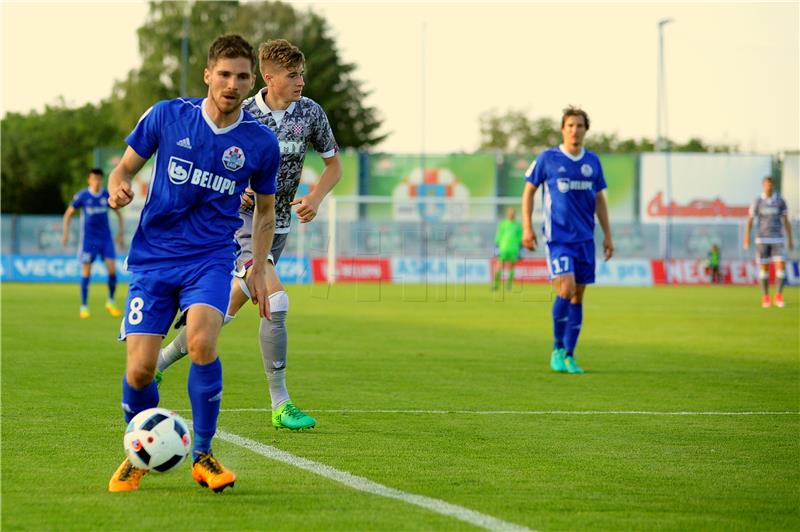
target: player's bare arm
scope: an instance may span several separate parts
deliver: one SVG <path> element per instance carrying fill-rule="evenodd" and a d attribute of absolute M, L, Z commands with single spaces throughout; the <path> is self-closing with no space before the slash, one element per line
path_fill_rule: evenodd
<path fill-rule="evenodd" d="M 786 239 L 787 247 L 790 251 L 794 248 L 793 243 L 793 239 L 791 225 L 788 215 L 784 215 L 782 219 L 786 235 Z"/>
<path fill-rule="evenodd" d="M 108 203 L 112 208 L 117 209 L 125 206 L 131 202 L 134 197 L 134 193 L 131 186 L 132 180 L 145 164 L 146 160 L 137 154 L 131 147 L 127 147 L 125 152 L 119 163 L 109 175 L 109 186 L 108 184 L 109 196 Z"/>
<path fill-rule="evenodd" d="M 255 193 L 255 208 L 253 216 L 253 229 L 252 233 L 253 249 L 253 263 L 247 280 L 252 302 L 259 306 L 259 316 L 271 319 L 266 278 L 267 260 L 268 253 L 272 244 L 275 228 L 275 194 L 263 194 Z"/>
<path fill-rule="evenodd" d="M 122 214 L 119 210 L 113 210 L 117 216 L 118 220 L 118 226 L 117 243 L 120 247 L 124 247 L 124 220 Z"/>
<path fill-rule="evenodd" d="M 532 218 L 534 198 L 538 187 L 527 181 L 522 196 L 523 245 L 525 248 L 532 251 L 536 249 L 537 243 L 537 239 L 532 224 Z"/>
<path fill-rule="evenodd" d="M 607 199 L 606 197 L 605 190 L 601 190 L 596 197 L 596 214 L 599 222 L 604 232 L 604 239 L 603 244 L 605 261 L 608 261 L 613 255 L 614 248 L 613 243 L 608 213 Z"/>
<path fill-rule="evenodd" d="M 310 194 L 296 199 L 289 204 L 293 206 L 299 205 L 296 211 L 297 216 L 301 223 L 306 223 L 312 221 L 318 212 L 319 206 L 326 196 L 331 191 L 341 178 L 342 174 L 342 168 L 339 156 L 337 154 L 331 157 L 323 159 L 325 167 L 320 177 L 319 181 Z"/>
<path fill-rule="evenodd" d="M 63 230 L 62 241 L 62 245 L 66 246 L 68 241 L 69 229 L 71 218 L 75 212 L 75 208 L 70 205 L 66 210 L 63 216 L 62 224 Z"/>
<path fill-rule="evenodd" d="M 749 249 L 750 243 L 750 234 L 753 223 L 753 216 L 749 216 L 746 223 L 743 240 L 743 249 Z"/>

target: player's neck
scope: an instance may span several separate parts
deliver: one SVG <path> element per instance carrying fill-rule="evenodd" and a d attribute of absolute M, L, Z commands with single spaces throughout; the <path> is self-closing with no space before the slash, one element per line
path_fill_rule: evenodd
<path fill-rule="evenodd" d="M 204 101 L 204 110 L 208 118 L 213 122 L 215 126 L 221 129 L 225 128 L 233 124 L 238 120 L 241 113 L 241 108 L 238 107 L 229 113 L 224 113 L 211 99 L 211 97 L 207 97 Z"/>
<path fill-rule="evenodd" d="M 573 156 L 577 156 L 581 154 L 583 149 L 583 146 L 579 144 L 572 144 L 572 145 L 564 143 L 562 146 L 563 150 Z"/>
<path fill-rule="evenodd" d="M 276 97 L 274 93 L 270 92 L 265 88 L 263 93 L 264 97 L 264 101 L 269 109 L 273 111 L 282 111 L 288 109 L 292 102 L 291 100 L 282 100 Z"/>

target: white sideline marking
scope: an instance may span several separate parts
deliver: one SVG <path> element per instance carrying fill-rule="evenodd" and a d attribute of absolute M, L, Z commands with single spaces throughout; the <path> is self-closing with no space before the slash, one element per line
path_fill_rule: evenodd
<path fill-rule="evenodd" d="M 439 514 L 451 517 L 482 528 L 493 531 L 530 531 L 531 529 L 512 523 L 460 506 L 437 499 L 398 490 L 329 466 L 303 458 L 277 448 L 234 434 L 218 430 L 215 436 L 232 444 L 240 446 L 267 458 L 288 464 L 340 483 L 357 490 L 380 496 L 398 500 L 427 509 Z"/>
<path fill-rule="evenodd" d="M 309 409 L 305 412 L 318 413 L 355 414 L 410 414 L 435 415 L 452 414 L 475 415 L 536 415 L 540 416 L 557 415 L 578 415 L 582 416 L 597 415 L 629 415 L 652 416 L 771 416 L 800 415 L 799 411 L 744 411 L 734 412 L 712 411 L 639 411 L 634 410 L 626 411 L 621 410 L 601 411 L 594 410 L 588 411 L 565 411 L 553 410 L 531 411 L 512 411 L 508 410 L 492 411 L 458 410 L 388 410 L 376 409 L 372 410 L 366 409 Z M 221 409 L 221 412 L 272 412 L 268 408 L 233 408 L 231 409 Z"/>

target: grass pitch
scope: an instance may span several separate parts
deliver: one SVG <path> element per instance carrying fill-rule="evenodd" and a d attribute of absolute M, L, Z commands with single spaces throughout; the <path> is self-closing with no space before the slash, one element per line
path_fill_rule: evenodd
<path fill-rule="evenodd" d="M 756 287 L 589 288 L 578 356 L 587 373 L 579 376 L 552 374 L 547 367 L 551 348 L 550 294 L 547 286 L 529 286 L 509 294 L 491 294 L 486 287 L 342 285 L 290 287 L 288 386 L 294 402 L 318 418 L 318 428 L 301 434 L 277 432 L 270 427 L 268 397 L 257 341 L 256 310 L 246 309 L 221 333 L 220 345 L 225 381 L 221 429 L 405 492 L 438 499 L 534 530 L 799 529 L 800 523 L 800 293 L 787 289 L 785 309 L 761 309 Z M 124 346 L 115 340 L 119 321 L 102 313 L 105 286 L 92 285 L 92 318 L 78 320 L 78 286 L 3 284 L 2 289 L 2 530 L 131 530 L 472 530 L 473 525 L 400 501 L 365 493 L 218 439 L 214 452 L 239 475 L 235 487 L 218 496 L 192 482 L 187 463 L 169 474 L 145 476 L 138 493 L 108 494 L 107 481 L 123 456 L 120 382 L 124 366 Z M 167 373 L 160 404 L 191 417 L 186 390 L 187 363 L 181 362 Z"/>

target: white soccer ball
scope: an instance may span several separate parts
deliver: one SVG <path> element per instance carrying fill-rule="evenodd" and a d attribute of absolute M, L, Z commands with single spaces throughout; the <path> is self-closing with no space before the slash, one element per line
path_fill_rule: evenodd
<path fill-rule="evenodd" d="M 124 437 L 124 448 L 130 462 L 137 468 L 163 472 L 169 471 L 179 465 L 191 450 L 191 437 L 186 423 L 176 412 L 161 408 L 150 408 L 139 413 L 129 422 Z"/>

